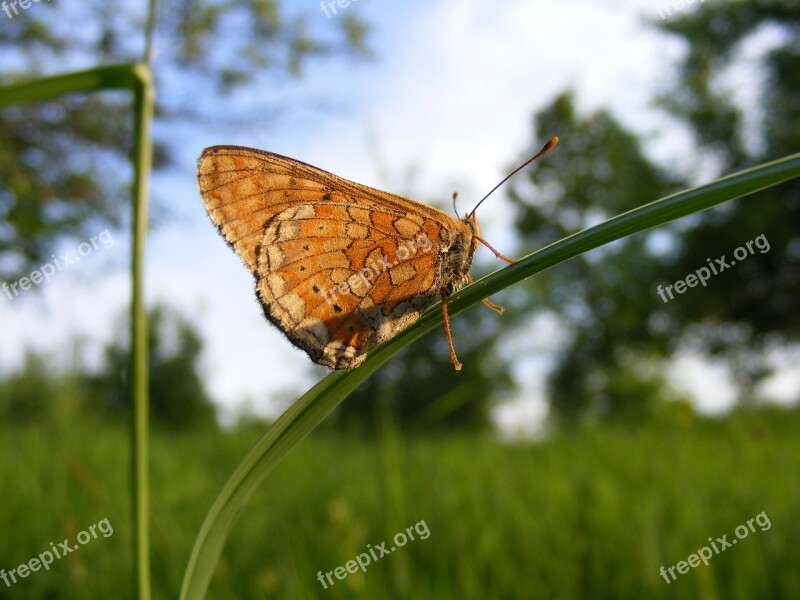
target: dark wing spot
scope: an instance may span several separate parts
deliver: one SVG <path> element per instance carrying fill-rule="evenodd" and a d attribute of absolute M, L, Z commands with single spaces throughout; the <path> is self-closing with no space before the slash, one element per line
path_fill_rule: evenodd
<path fill-rule="evenodd" d="M 331 200 L 331 194 L 326 192 L 322 197 L 323 200 L 327 201 Z"/>
<path fill-rule="evenodd" d="M 312 289 L 314 293 L 319 293 L 319 289 L 317 285 L 313 285 Z"/>
<path fill-rule="evenodd" d="M 349 326 L 349 331 L 352 332 L 354 331 L 354 327 L 353 326 Z"/>
<path fill-rule="evenodd" d="M 340 313 L 344 310 L 337 304 L 336 303 L 333 307 L 335 312 L 338 313 Z"/>
<path fill-rule="evenodd" d="M 300 265 L 299 269 L 301 272 L 306 270 L 305 266 Z"/>
<path fill-rule="evenodd" d="M 304 250 L 302 251 L 309 251 L 310 249 L 309 245 L 304 245 L 302 249 Z"/>

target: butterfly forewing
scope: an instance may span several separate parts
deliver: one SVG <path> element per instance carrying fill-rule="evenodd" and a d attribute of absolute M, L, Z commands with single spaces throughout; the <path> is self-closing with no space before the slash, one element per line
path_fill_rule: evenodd
<path fill-rule="evenodd" d="M 459 225 L 457 221 L 440 211 L 397 195 L 352 182 L 302 162 L 269 152 L 238 146 L 214 146 L 204 150 L 198 162 L 198 177 L 200 190 L 207 210 L 213 222 L 255 275 L 256 255 L 266 223 L 282 210 L 303 203 L 323 201 L 361 206 L 379 205 L 404 212 L 413 207 L 413 212 L 438 221 L 446 226 Z"/>

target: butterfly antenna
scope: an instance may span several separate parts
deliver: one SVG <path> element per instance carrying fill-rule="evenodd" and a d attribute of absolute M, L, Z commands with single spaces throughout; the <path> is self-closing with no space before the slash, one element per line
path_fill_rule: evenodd
<path fill-rule="evenodd" d="M 467 216 L 468 218 L 473 216 L 480 205 L 493 193 L 514 175 L 529 164 L 541 157 L 551 150 L 558 142 L 558 137 L 554 137 L 549 140 L 539 152 L 515 169 L 509 174 L 488 193 L 482 198 Z"/>
<path fill-rule="evenodd" d="M 458 216 L 458 214 L 456 204 L 458 193 L 457 191 L 454 191 L 452 196 L 453 202 L 453 206 L 455 215 Z"/>

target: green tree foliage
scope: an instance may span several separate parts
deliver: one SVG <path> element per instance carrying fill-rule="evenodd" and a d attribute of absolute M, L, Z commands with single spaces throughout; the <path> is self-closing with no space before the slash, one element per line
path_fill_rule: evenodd
<path fill-rule="evenodd" d="M 149 312 L 149 332 L 150 412 L 154 424 L 173 429 L 185 429 L 201 426 L 213 426 L 215 422 L 215 409 L 201 379 L 199 362 L 203 344 L 198 333 L 189 322 L 172 310 L 159 306 Z M 106 348 L 102 367 L 99 373 L 85 376 L 85 386 L 95 408 L 110 414 L 121 412 L 126 413 L 130 408 L 130 387 L 127 380 L 130 360 L 127 340 L 122 341 L 118 338 Z M 120 324 L 120 331 L 127 331 L 126 325 Z"/>
<path fill-rule="evenodd" d="M 131 130 L 128 94 L 104 93 L 6 109 L 0 115 L 0 278 L 13 280 L 47 260 L 60 237 L 85 238 L 108 225 L 119 225 L 127 213 Z M 236 98 L 264 89 L 266 82 L 287 81 L 302 74 L 303 67 L 313 61 L 348 55 L 366 55 L 366 27 L 350 10 L 322 32 L 312 27 L 308 14 L 292 9 L 288 1 L 256 0 L 249 2 L 214 2 L 210 0 L 177 0 L 160 4 L 154 47 L 159 90 L 154 162 L 157 169 L 169 166 L 176 129 L 199 121 L 230 125 L 259 124 L 283 106 L 280 100 L 260 94 L 256 115 L 236 110 L 238 122 L 232 121 L 229 110 L 219 111 L 222 98 L 231 109 Z M 148 3 L 112 3 L 88 0 L 77 7 L 63 3 L 38 3 L 11 19 L 4 18 L 0 34 L 0 85 L 29 80 L 35 76 L 136 60 L 141 54 L 139 29 Z"/>
<path fill-rule="evenodd" d="M 51 366 L 45 358 L 29 351 L 25 356 L 22 369 L 16 373 L 10 374 L 0 381 L 0 420 L 18 423 L 30 423 L 39 421 L 43 419 L 52 403 L 58 401 L 60 387 Z"/>
<path fill-rule="evenodd" d="M 687 44 L 689 51 L 679 68 L 673 89 L 661 99 L 669 111 L 691 127 L 700 151 L 718 162 L 721 173 L 793 153 L 800 149 L 800 3 L 760 0 L 744 3 L 718 3 L 659 26 Z M 709 253 L 709 239 L 720 254 L 729 253 L 761 233 L 770 243 L 770 252 L 742 262 L 689 301 L 683 299 L 673 309 L 674 318 L 684 324 L 713 322 L 719 326 L 701 328 L 691 341 L 704 352 L 728 360 L 745 399 L 751 395 L 754 386 L 770 372 L 765 352 L 797 342 L 800 326 L 796 308 L 800 290 L 800 183 L 793 181 L 705 216 L 680 236 L 666 280 L 673 281 L 684 276 L 695 265 L 702 265 Z M 744 68 L 736 59 L 743 45 L 761 36 L 772 41 L 759 60 L 757 76 L 752 79 L 754 107 L 736 103 L 736 90 L 724 80 L 731 70 Z"/>
<path fill-rule="evenodd" d="M 587 416 L 620 416 L 651 412 L 646 406 L 671 396 L 662 368 L 677 349 L 690 347 L 709 358 L 723 360 L 739 387 L 741 400 L 752 398 L 755 385 L 770 373 L 767 350 L 787 348 L 797 341 L 800 245 L 800 185 L 792 182 L 655 231 L 626 239 L 545 273 L 531 281 L 532 292 L 514 312 L 519 315 L 525 306 L 552 314 L 567 331 L 549 379 L 550 403 L 556 415 L 570 422 Z M 688 52 L 660 103 L 672 116 L 690 127 L 697 143 L 697 163 L 715 165 L 715 176 L 797 151 L 800 146 L 800 50 L 797 44 L 800 3 L 765 2 L 708 4 L 657 25 L 687 43 Z M 640 141 L 605 110 L 586 116 L 576 114 L 571 94 L 564 94 L 536 117 L 529 152 L 554 133 L 565 139 L 528 177 L 514 182 L 510 196 L 518 209 L 518 229 L 527 250 L 536 249 L 591 223 L 670 193 L 685 183 L 645 156 Z M 735 58 L 743 43 L 769 28 L 774 45 L 764 53 L 760 66 L 764 85 L 753 79 L 756 107 L 742 106 L 724 82 L 731 69 L 742 68 Z M 771 246 L 714 277 L 707 286 L 691 289 L 666 304 L 657 293 L 657 285 L 670 285 L 725 254 L 730 261 L 733 251 L 762 234 Z"/>
<path fill-rule="evenodd" d="M 561 265 L 530 280 L 527 294 L 514 296 L 518 304 L 510 313 L 522 319 L 541 312 L 554 316 L 567 333 L 549 380 L 550 402 L 556 416 L 572 420 L 588 415 L 620 416 L 646 414 L 652 404 L 668 396 L 657 364 L 671 338 L 653 290 L 653 269 L 658 270 L 659 260 L 650 249 L 654 232 L 625 239 Z M 563 142 L 530 172 L 512 183 L 510 197 L 517 210 L 516 224 L 524 247 L 522 254 L 535 250 L 597 222 L 675 190 L 681 183 L 646 159 L 638 139 L 605 110 L 586 117 L 577 114 L 572 93 L 564 93 L 537 115 L 533 147 L 553 132 L 565 136 Z"/>

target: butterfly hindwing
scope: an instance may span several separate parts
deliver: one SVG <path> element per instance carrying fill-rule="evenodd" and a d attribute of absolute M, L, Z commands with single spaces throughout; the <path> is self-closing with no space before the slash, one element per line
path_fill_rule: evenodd
<path fill-rule="evenodd" d="M 438 299 L 443 256 L 439 249 L 442 226 L 432 220 L 381 206 L 350 206 L 339 203 L 322 202 L 295 205 L 280 212 L 267 224 L 257 256 L 257 294 L 267 318 L 278 326 L 294 344 L 305 350 L 316 363 L 335 369 L 350 369 L 363 362 L 368 350 L 414 322 L 423 311 Z"/>

